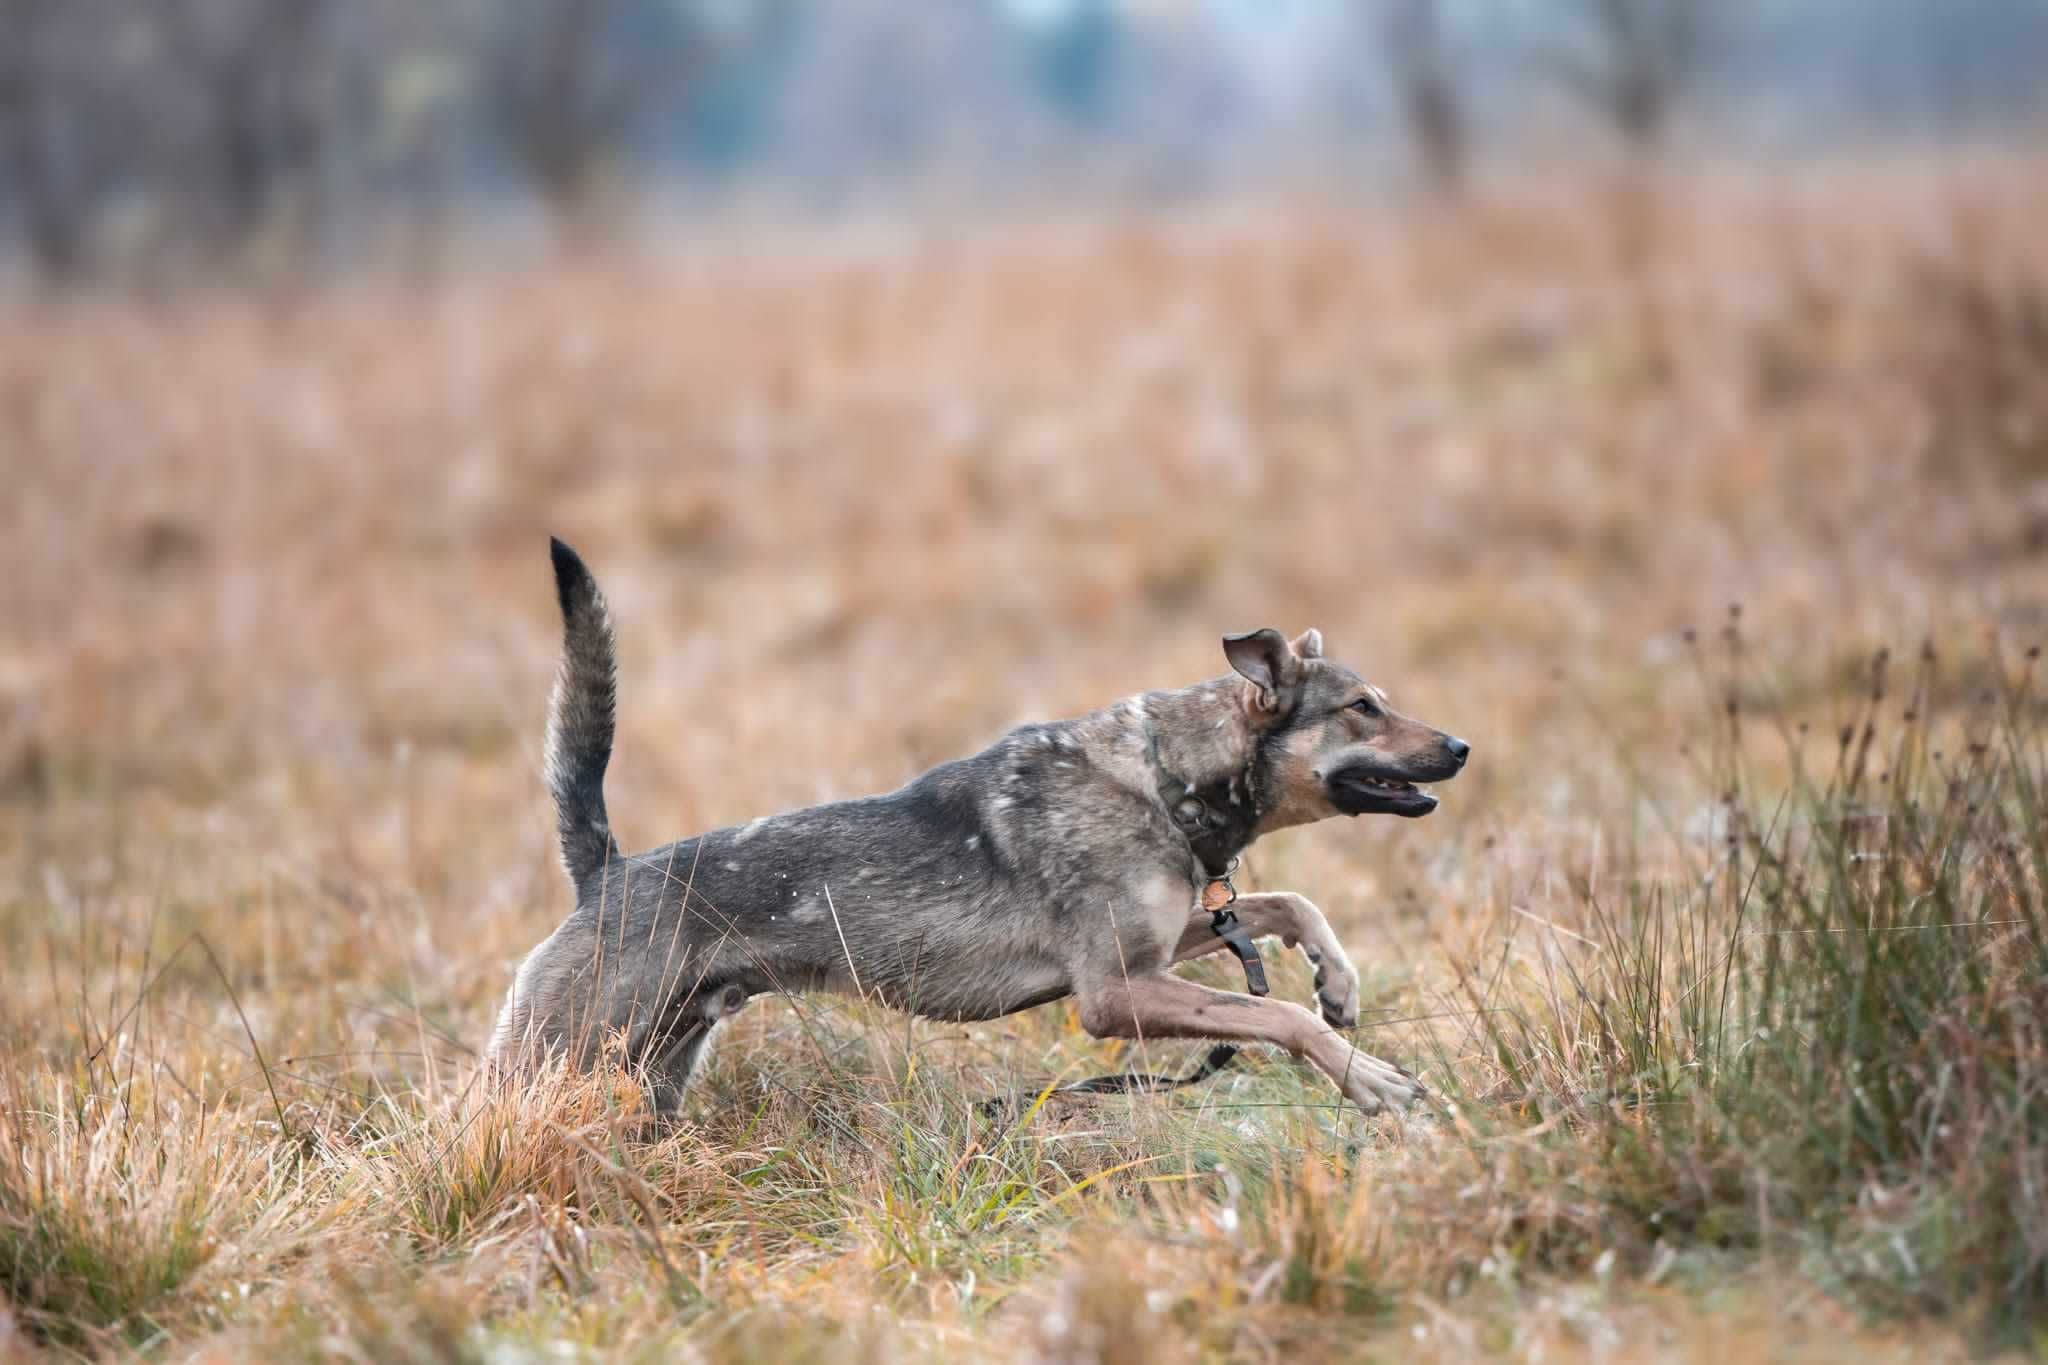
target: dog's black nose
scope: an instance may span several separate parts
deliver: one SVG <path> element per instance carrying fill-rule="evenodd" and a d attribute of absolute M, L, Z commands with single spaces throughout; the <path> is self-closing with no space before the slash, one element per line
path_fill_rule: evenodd
<path fill-rule="evenodd" d="M 1456 737 L 1446 736 L 1445 741 L 1445 747 L 1454 759 L 1461 765 L 1467 760 L 1470 752 L 1470 745 L 1465 741 Z"/>

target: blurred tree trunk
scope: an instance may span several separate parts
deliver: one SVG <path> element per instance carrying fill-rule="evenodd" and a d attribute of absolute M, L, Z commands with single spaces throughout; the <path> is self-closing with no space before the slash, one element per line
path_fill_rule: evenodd
<path fill-rule="evenodd" d="M 1663 150 L 1677 108 L 1696 80 L 1707 50 L 1711 26 L 1724 21 L 1732 0 L 1572 0 L 1579 15 L 1580 41 L 1552 49 L 1548 63 L 1567 87 L 1599 114 L 1639 159 L 1650 160 Z"/>
<path fill-rule="evenodd" d="M 1420 166 L 1433 189 L 1452 198 L 1463 192 L 1468 166 L 1468 131 L 1464 108 L 1445 48 L 1438 0 L 1391 0 L 1384 41 L 1397 87 L 1403 120 Z"/>
<path fill-rule="evenodd" d="M 334 55 L 326 41 L 333 0 L 190 0 L 180 8 L 164 10 L 165 38 L 203 95 L 208 113 L 206 152 L 216 190 L 221 246 L 245 251 L 272 234 L 270 243 L 297 265 L 311 252 L 321 216 L 318 201 L 327 138 Z"/>
<path fill-rule="evenodd" d="M 65 0 L 4 0 L 6 38 L 0 41 L 0 173 L 4 173 L 6 196 L 15 202 L 25 244 L 37 271 L 48 279 L 65 280 L 81 274 L 85 268 L 92 199 L 83 182 L 86 173 L 74 141 L 73 114 L 61 57 L 55 50 L 55 29 L 61 18 Z"/>
<path fill-rule="evenodd" d="M 629 100 L 624 91 L 604 89 L 598 45 L 613 8 L 612 0 L 554 0 L 530 6 L 509 40 L 514 49 L 501 91 L 501 106 L 510 148 L 552 209 L 578 218 L 588 211 L 601 163 L 629 121 Z"/>
<path fill-rule="evenodd" d="M 274 222 L 285 207 L 279 200 L 288 195 L 312 196 L 317 178 L 325 131 L 319 108 L 319 88 L 323 65 L 319 30 L 330 0 L 264 0 L 249 39 L 230 51 L 222 66 L 215 90 L 223 168 L 237 234 L 246 239 Z"/>
<path fill-rule="evenodd" d="M 609 177 L 641 118 L 658 98 L 671 98 L 688 88 L 707 55 L 707 44 L 686 18 L 673 18 L 687 29 L 680 41 L 635 46 L 619 29 L 634 9 L 633 0 L 521 0 L 502 21 L 503 35 L 494 83 L 496 113 L 505 145 L 546 206 L 560 236 L 575 242 L 599 235 L 607 228 Z"/>

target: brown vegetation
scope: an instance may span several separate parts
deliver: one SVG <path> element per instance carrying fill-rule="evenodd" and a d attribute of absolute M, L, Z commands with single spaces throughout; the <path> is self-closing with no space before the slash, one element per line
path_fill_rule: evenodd
<path fill-rule="evenodd" d="M 1419 222 L 1297 212 L 835 253 L 817 244 L 461 278 L 428 292 L 368 281 L 285 300 L 220 295 L 19 304 L 0 323 L 5 609 L 0 655 L 0 1341 L 169 1355 L 448 1359 L 546 1343 L 724 1359 L 1019 1355 L 1129 1361 L 1359 1347 L 1554 1356 L 1686 1344 L 1699 1359 L 1839 1350 L 1868 1312 L 1916 1317 L 1915 1356 L 2043 1314 L 2040 992 L 2038 715 L 2022 655 L 2048 622 L 2048 267 L 2038 166 L 1840 170 L 1799 184 L 1705 181 L 1661 191 L 1649 243 L 1566 190 L 1503 195 Z M 627 1082 L 554 1077 L 521 1096 L 483 1092 L 473 1062 L 515 961 L 566 909 L 537 752 L 557 630 L 544 546 L 552 530 L 586 551 L 622 626 L 622 727 L 609 804 L 629 845 L 894 783 L 1017 722 L 1215 673 L 1223 630 L 1311 626 L 1407 709 L 1471 738 L 1476 759 L 1431 820 L 1320 826 L 1256 848 L 1252 881 L 1309 893 L 1362 964 L 1371 1050 L 1413 1064 L 1456 1105 L 1406 1122 L 1361 1120 L 1280 1058 L 1255 1059 L 1202 1093 L 1048 1107 L 1014 1132 L 981 1124 L 972 1098 L 1118 1062 L 1059 1006 L 964 1029 L 818 999 L 756 1005 L 721 1040 L 683 1131 L 641 1141 Z M 1756 946 L 1933 922 L 1969 919 L 1974 947 L 1860 959 Z M 1871 1029 L 1835 1030 L 1834 984 L 1871 985 Z M 1810 1048 L 1744 1050 L 1774 1000 Z M 1806 1114 L 1847 1115 L 1810 1143 L 1771 1145 Z M 1305 999 L 1306 971 L 1288 960 L 1275 990 Z"/>

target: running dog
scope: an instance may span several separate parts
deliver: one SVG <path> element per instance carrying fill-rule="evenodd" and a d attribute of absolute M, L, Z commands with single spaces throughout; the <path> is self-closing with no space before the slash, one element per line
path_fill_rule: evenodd
<path fill-rule="evenodd" d="M 610 833 L 602 785 L 614 738 L 616 682 L 612 628 L 600 590 L 578 555 L 557 539 L 551 549 L 566 642 L 546 736 L 546 772 L 577 907 L 521 964 L 490 1046 L 492 1064 L 511 1071 L 556 1051 L 587 1067 L 609 1052 L 642 1072 L 657 1112 L 673 1115 L 711 1031 L 758 993 L 821 990 L 855 993 L 925 1017 L 985 1021 L 1073 995 L 1083 1027 L 1094 1037 L 1272 1043 L 1314 1064 L 1366 1113 L 1408 1105 L 1424 1092 L 1411 1073 L 1355 1049 L 1338 1031 L 1357 1023 L 1358 975 L 1319 909 L 1298 893 L 1225 891 L 1238 918 L 1226 935 L 1218 909 L 1237 857 L 1262 834 L 1339 815 L 1426 816 L 1439 802 L 1418 785 L 1454 778 L 1471 754 L 1466 742 L 1395 712 L 1381 691 L 1326 656 L 1317 630 L 1290 639 L 1269 628 L 1222 639 L 1231 673 L 1181 689 L 1143 693 L 1076 719 L 1022 725 L 979 754 L 935 767 L 897 791 L 773 815 L 634 855 L 622 855 Z M 1210 988 L 1170 975 L 1171 966 L 1223 948 L 1240 930 L 1301 946 L 1314 967 L 1320 1016 L 1296 1004 Z"/>

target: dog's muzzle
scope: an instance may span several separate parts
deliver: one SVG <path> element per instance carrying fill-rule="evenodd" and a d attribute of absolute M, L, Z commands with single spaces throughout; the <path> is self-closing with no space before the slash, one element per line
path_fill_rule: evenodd
<path fill-rule="evenodd" d="M 1471 749 L 1464 741 L 1446 737 L 1442 761 L 1398 768 L 1373 764 L 1356 764 L 1334 771 L 1325 782 L 1329 798 L 1341 813 L 1351 816 L 1382 813 L 1417 819 L 1437 809 L 1439 798 L 1418 786 L 1418 782 L 1449 780 L 1461 770 Z"/>
<path fill-rule="evenodd" d="M 1414 818 L 1429 814 L 1439 805 L 1438 798 L 1405 779 L 1376 777 L 1366 770 L 1346 769 L 1333 774 L 1327 782 L 1328 797 L 1341 813 L 1351 816 L 1384 813 Z"/>

